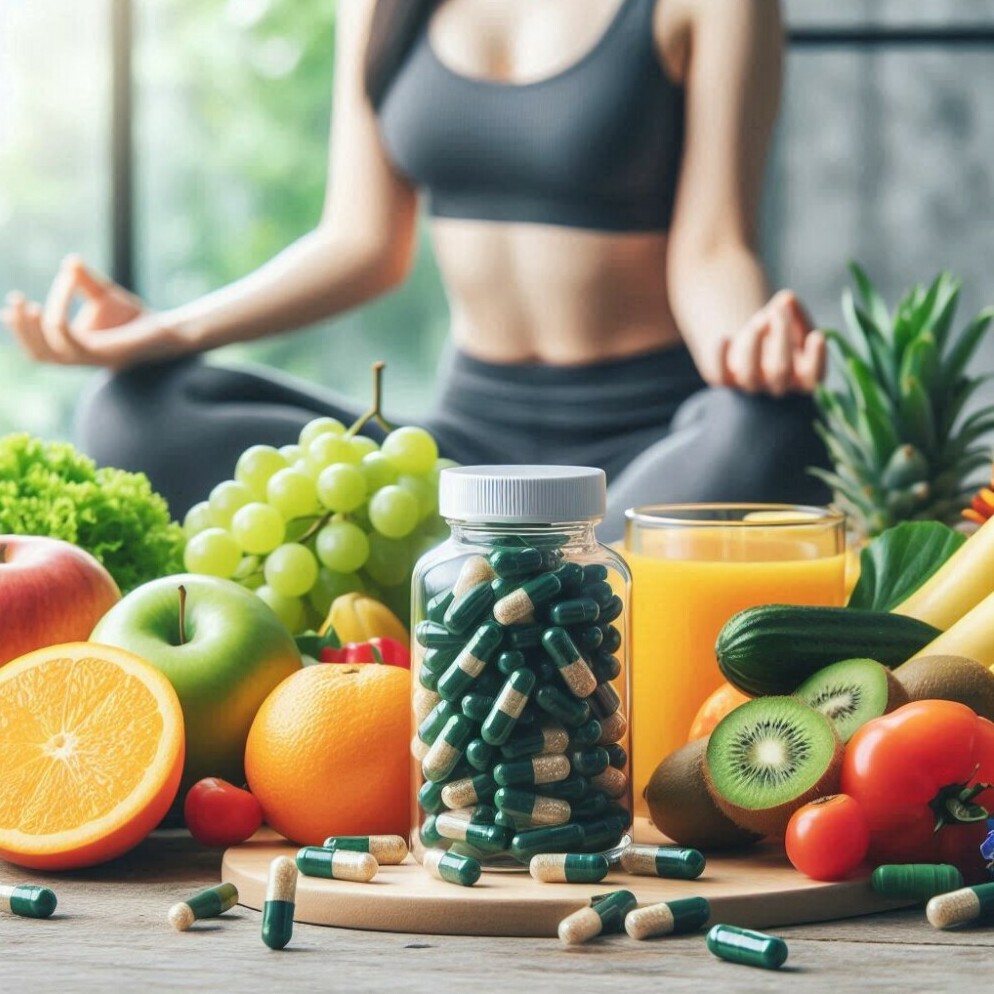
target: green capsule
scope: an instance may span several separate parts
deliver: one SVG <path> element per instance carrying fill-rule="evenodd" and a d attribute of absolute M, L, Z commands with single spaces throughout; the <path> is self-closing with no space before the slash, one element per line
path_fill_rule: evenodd
<path fill-rule="evenodd" d="M 504 579 L 499 577 L 491 581 L 491 587 L 495 601 L 499 600 L 513 592 L 519 585 L 517 580 L 509 579 Z"/>
<path fill-rule="evenodd" d="M 599 683 L 589 698 L 592 711 L 599 719 L 603 720 L 618 711 L 621 705 L 621 699 L 611 683 Z"/>
<path fill-rule="evenodd" d="M 583 568 L 576 562 L 565 562 L 555 570 L 555 574 L 560 582 L 562 594 L 567 598 L 573 598 L 579 591 L 584 581 Z"/>
<path fill-rule="evenodd" d="M 626 847 L 620 855 L 621 866 L 627 872 L 635 875 L 652 876 L 675 879 L 695 879 L 703 872 L 706 862 L 702 853 L 695 849 L 675 846 L 660 846 L 648 844 L 633 844 Z"/>
<path fill-rule="evenodd" d="M 580 944 L 601 934 L 611 934 L 619 932 L 623 929 L 626 916 L 637 907 L 637 900 L 632 892 L 624 890 L 611 892 L 592 898 L 590 906 L 580 909 L 561 921 L 558 930 L 559 938 L 568 945 Z"/>
<path fill-rule="evenodd" d="M 432 621 L 421 621 L 415 627 L 415 637 L 418 643 L 427 648 L 459 648 L 465 640 L 461 635 L 450 632 L 443 624 Z"/>
<path fill-rule="evenodd" d="M 550 608 L 549 616 L 552 623 L 561 626 L 591 624 L 597 621 L 600 613 L 600 606 L 591 598 L 573 598 L 566 600 L 561 600 Z"/>
<path fill-rule="evenodd" d="M 536 609 L 560 592 L 560 582 L 554 573 L 544 573 L 525 582 L 515 589 L 502 596 L 493 606 L 493 615 L 498 622 L 504 625 L 527 623 L 533 619 Z"/>
<path fill-rule="evenodd" d="M 433 744 L 450 718 L 460 712 L 453 702 L 442 700 L 435 706 L 418 726 L 417 734 L 420 739 L 428 745 Z"/>
<path fill-rule="evenodd" d="M 555 626 L 544 630 L 542 637 L 542 645 L 555 664 L 563 680 L 575 698 L 587 698 L 597 689 L 597 680 L 586 661 L 566 630 L 561 627 Z"/>
<path fill-rule="evenodd" d="M 446 611 L 454 599 L 455 595 L 453 589 L 449 589 L 437 594 L 428 601 L 426 608 L 426 616 L 429 621 L 437 623 L 442 623 Z"/>
<path fill-rule="evenodd" d="M 462 714 L 455 714 L 449 718 L 441 732 L 422 761 L 422 771 L 426 780 L 439 781 L 446 779 L 453 771 L 463 755 L 465 749 L 473 735 L 476 725 Z"/>
<path fill-rule="evenodd" d="M 534 701 L 546 712 L 566 725 L 575 727 L 582 725 L 588 721 L 591 715 L 590 706 L 585 700 L 578 700 L 554 686 L 546 685 L 538 688 L 534 693 Z"/>
<path fill-rule="evenodd" d="M 607 744 L 603 747 L 607 751 L 609 758 L 609 763 L 612 767 L 622 770 L 628 765 L 628 753 L 621 745 L 615 742 Z"/>
<path fill-rule="evenodd" d="M 442 841 L 442 837 L 438 832 L 436 828 L 436 814 L 430 814 L 423 820 L 419 829 L 419 838 L 422 844 L 428 849 Z"/>
<path fill-rule="evenodd" d="M 420 663 L 421 668 L 437 676 L 441 675 L 445 670 L 455 659 L 458 654 L 458 649 L 451 647 L 445 648 L 434 648 L 425 650 Z"/>
<path fill-rule="evenodd" d="M 540 755 L 524 759 L 499 762 L 493 767 L 493 778 L 501 786 L 524 784 L 538 785 L 555 783 L 566 779 L 570 772 L 570 763 L 567 757 L 561 754 Z"/>
<path fill-rule="evenodd" d="M 567 824 L 529 829 L 519 832 L 513 836 L 510 842 L 510 852 L 514 858 L 523 863 L 528 863 L 535 854 L 551 852 L 570 852 L 580 850 L 585 840 L 583 827 L 575 823 L 565 823 Z"/>
<path fill-rule="evenodd" d="M 526 668 L 521 668 L 510 675 L 494 701 L 492 706 L 482 723 L 481 736 L 488 743 L 495 746 L 503 745 L 514 730 L 527 704 L 536 681 L 535 673 Z"/>
<path fill-rule="evenodd" d="M 479 803 L 473 809 L 471 815 L 471 822 L 493 825 L 497 823 L 498 810 L 494 805 L 486 803 Z"/>
<path fill-rule="evenodd" d="M 427 871 L 439 879 L 462 886 L 471 886 L 477 882 L 482 872 L 480 861 L 472 857 L 435 849 L 426 851 L 423 858 L 423 865 Z"/>
<path fill-rule="evenodd" d="M 479 724 L 483 722 L 489 714 L 497 697 L 474 692 L 464 694 L 460 702 L 460 708 L 463 714 Z"/>
<path fill-rule="evenodd" d="M 323 848 L 363 853 L 370 853 L 380 865 L 399 865 L 405 860 L 409 852 L 407 843 L 402 836 L 384 834 L 367 836 L 328 836 L 322 844 Z"/>
<path fill-rule="evenodd" d="M 608 571 L 605 565 L 597 563 L 588 564 L 583 567 L 583 585 L 606 581 L 608 576 Z"/>
<path fill-rule="evenodd" d="M 602 734 L 602 725 L 596 718 L 591 718 L 573 730 L 569 740 L 569 749 L 582 749 L 597 744 Z"/>
<path fill-rule="evenodd" d="M 533 878 L 542 882 L 587 883 L 594 883 L 604 879 L 610 868 L 607 858 L 600 854 L 554 853 L 546 853 L 533 856 L 529 863 L 529 873 Z"/>
<path fill-rule="evenodd" d="M 0 885 L 0 909 L 21 917 L 40 919 L 49 918 L 54 912 L 57 905 L 57 899 L 53 890 L 43 886 L 28 884 Z M 201 895 L 197 895 L 187 903 L 197 902 Z M 237 901 L 237 891 L 235 891 L 235 901 Z M 220 885 L 228 888 L 233 885 Z M 207 917 L 205 914 L 197 917 Z"/>
<path fill-rule="evenodd" d="M 703 897 L 690 897 L 650 905 L 630 911 L 625 917 L 625 931 L 634 939 L 641 940 L 663 935 L 680 934 L 696 931 L 708 921 L 711 913 L 709 902 Z"/>
<path fill-rule="evenodd" d="M 467 746 L 465 754 L 465 758 L 474 769 L 483 772 L 489 770 L 493 762 L 496 749 L 481 738 L 477 737 L 471 740 Z"/>
<path fill-rule="evenodd" d="M 284 948 L 292 937 L 295 897 L 298 871 L 294 861 L 284 854 L 271 860 L 267 881 L 267 888 L 262 912 L 261 935 L 263 942 L 270 948 L 276 950 Z"/>
<path fill-rule="evenodd" d="M 600 610 L 600 617 L 603 618 L 604 611 L 615 595 L 609 583 L 606 580 L 589 583 L 585 583 L 581 592 L 581 597 L 592 599 L 597 603 Z"/>
<path fill-rule="evenodd" d="M 590 666 L 599 684 L 608 683 L 618 678 L 622 669 L 621 662 L 615 656 L 605 652 L 603 648 L 594 653 L 590 660 Z"/>
<path fill-rule="evenodd" d="M 568 801 L 549 797 L 512 787 L 502 787 L 497 790 L 494 799 L 499 811 L 512 821 L 516 828 L 526 828 L 564 824 L 571 819 L 571 807 Z"/>
<path fill-rule="evenodd" d="M 503 636 L 503 631 L 500 626 L 492 622 L 485 622 L 479 626 L 452 663 L 439 678 L 436 691 L 447 700 L 453 700 L 459 698 L 469 690 L 485 668 L 489 659 L 500 643 Z"/>
<path fill-rule="evenodd" d="M 564 753 L 569 743 L 569 735 L 562 726 L 554 723 L 548 723 L 540 725 L 517 729 L 501 747 L 501 753 L 507 759 L 522 758 L 539 754 Z"/>
<path fill-rule="evenodd" d="M 536 572 L 543 567 L 543 557 L 540 550 L 532 547 L 499 549 L 492 552 L 488 558 L 492 568 L 499 577 L 506 579 L 517 579 Z"/>
<path fill-rule="evenodd" d="M 707 933 L 706 944 L 709 951 L 720 958 L 736 963 L 770 969 L 777 969 L 786 961 L 788 954 L 787 944 L 778 937 L 755 931 L 724 924 L 715 924 Z"/>
<path fill-rule="evenodd" d="M 947 864 L 886 864 L 874 868 L 870 881 L 872 889 L 883 896 L 901 899 L 909 899 L 925 902 L 937 895 L 962 888 L 964 884 L 962 875 L 957 867 Z"/>
<path fill-rule="evenodd" d="M 602 630 L 597 625 L 587 625 L 568 629 L 576 647 L 587 657 L 598 649 L 602 642 L 603 638 Z"/>
<path fill-rule="evenodd" d="M 994 883 L 981 883 L 934 896 L 926 903 L 926 918 L 934 928 L 945 929 L 975 921 L 990 921 L 994 916 Z"/>
<path fill-rule="evenodd" d="M 454 812 L 443 812 L 436 817 L 435 828 L 442 837 L 454 841 L 466 842 L 481 852 L 492 853 L 506 850 L 510 836 L 507 829 L 499 825 L 475 822 L 470 818 Z"/>
<path fill-rule="evenodd" d="M 622 639 L 620 630 L 612 624 L 602 624 L 600 626 L 602 633 L 602 641 L 600 647 L 601 651 L 608 654 L 612 654 L 618 651 L 621 645 Z"/>
<path fill-rule="evenodd" d="M 579 823 L 584 831 L 585 844 L 581 850 L 585 852 L 601 852 L 614 848 L 622 842 L 630 819 L 611 814 L 609 810 L 602 816 L 589 821 L 585 820 Z"/>
<path fill-rule="evenodd" d="M 584 777 L 572 775 L 563 780 L 541 785 L 541 793 L 546 796 L 570 801 L 571 805 L 585 798 L 591 791 L 590 782 Z"/>
<path fill-rule="evenodd" d="M 311 846 L 299 849 L 295 860 L 298 871 L 305 876 L 361 882 L 367 882 L 375 876 L 378 870 L 378 862 L 370 853 L 342 849 Z"/>
<path fill-rule="evenodd" d="M 441 782 L 437 783 L 430 781 L 425 781 L 418 790 L 417 799 L 420 806 L 427 814 L 436 814 L 444 809 L 445 805 L 441 798 L 441 792 L 445 785 Z"/>
<path fill-rule="evenodd" d="M 475 776 L 451 781 L 441 790 L 442 801 L 448 809 L 466 808 L 471 807 L 481 801 L 490 801 L 493 797 L 496 786 L 491 776 L 486 773 L 481 773 Z"/>
<path fill-rule="evenodd" d="M 572 769 L 575 773 L 587 777 L 592 777 L 604 771 L 610 764 L 609 755 L 604 747 L 597 746 L 583 750 L 576 750 L 568 754 Z"/>
<path fill-rule="evenodd" d="M 520 650 L 505 650 L 499 654 L 496 661 L 497 669 L 505 676 L 510 676 L 511 673 L 525 665 L 525 656 Z"/>
<path fill-rule="evenodd" d="M 615 620 L 622 614 L 624 607 L 624 602 L 619 595 L 612 595 L 601 607 L 599 622 L 603 624 L 611 622 Z"/>
<path fill-rule="evenodd" d="M 541 624 L 518 624 L 507 626 L 505 630 L 507 634 L 507 640 L 512 649 L 521 650 L 540 646 L 544 629 Z"/>
<path fill-rule="evenodd" d="M 464 634 L 487 617 L 496 597 L 489 581 L 485 581 L 476 584 L 452 601 L 445 613 L 443 623 L 450 632 Z"/>
<path fill-rule="evenodd" d="M 606 813 L 610 804 L 610 800 L 604 792 L 589 789 L 582 799 L 573 804 L 573 817 L 580 821 L 597 819 Z"/>

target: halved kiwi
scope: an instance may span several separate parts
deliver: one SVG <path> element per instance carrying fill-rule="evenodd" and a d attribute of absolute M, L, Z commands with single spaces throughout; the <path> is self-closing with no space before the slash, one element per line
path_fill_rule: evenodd
<path fill-rule="evenodd" d="M 705 852 L 747 846 L 760 840 L 761 836 L 737 825 L 717 807 L 704 783 L 704 761 L 708 735 L 689 742 L 664 758 L 652 774 L 644 793 L 652 824 L 675 843 L 699 849 Z"/>
<path fill-rule="evenodd" d="M 826 716 L 794 696 L 768 696 L 754 699 L 733 710 L 714 729 L 707 744 L 705 771 L 707 787 L 717 806 L 739 826 L 763 835 L 783 835 L 791 814 L 810 799 L 838 791 L 843 753 L 843 747 L 833 725 Z"/>
<path fill-rule="evenodd" d="M 982 716 L 994 721 L 994 673 L 977 660 L 968 657 L 947 655 L 916 656 L 894 670 L 894 676 L 905 689 L 910 700 L 937 699 L 950 700 L 965 704 Z"/>
<path fill-rule="evenodd" d="M 793 693 L 807 704 L 826 715 L 834 725 L 842 742 L 846 743 L 858 728 L 873 718 L 883 715 L 908 702 L 909 698 L 905 689 L 887 667 L 877 661 L 866 658 L 855 658 L 841 661 L 823 668 L 804 681 Z"/>

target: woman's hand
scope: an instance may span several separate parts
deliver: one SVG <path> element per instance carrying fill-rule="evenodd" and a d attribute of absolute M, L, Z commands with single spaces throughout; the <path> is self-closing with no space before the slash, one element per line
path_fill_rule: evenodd
<path fill-rule="evenodd" d="M 825 364 L 825 339 L 822 333 L 813 329 L 810 320 L 794 294 L 787 289 L 779 292 L 740 329 L 722 341 L 720 348 L 719 367 L 721 384 L 753 393 L 766 393 L 779 397 L 789 392 L 811 392 L 823 377 Z"/>
<path fill-rule="evenodd" d="M 141 300 L 114 282 L 98 277 L 76 257 L 68 257 L 59 269 L 43 307 L 16 292 L 8 295 L 2 318 L 28 354 L 37 360 L 67 365 L 93 365 L 119 368 L 176 352 L 165 345 L 168 336 L 145 310 Z M 75 317 L 71 316 L 72 306 L 79 297 L 84 301 Z"/>

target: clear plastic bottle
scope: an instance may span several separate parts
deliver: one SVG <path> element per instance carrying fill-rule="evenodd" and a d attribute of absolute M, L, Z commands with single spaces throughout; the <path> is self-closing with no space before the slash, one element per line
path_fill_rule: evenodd
<path fill-rule="evenodd" d="M 526 867 L 533 855 L 550 852 L 602 853 L 628 842 L 631 823 L 629 645 L 630 572 L 618 553 L 597 541 L 594 529 L 604 512 L 606 486 L 603 471 L 584 467 L 528 466 L 482 466 L 445 469 L 440 478 L 439 509 L 451 528 L 451 538 L 418 560 L 412 580 L 413 678 L 413 851 L 422 861 L 427 851 L 443 850 L 487 867 Z"/>

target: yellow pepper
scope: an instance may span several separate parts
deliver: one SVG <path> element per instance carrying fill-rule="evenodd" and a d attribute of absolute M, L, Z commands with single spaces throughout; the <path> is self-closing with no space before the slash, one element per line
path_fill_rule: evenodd
<path fill-rule="evenodd" d="M 327 617 L 318 634 L 324 635 L 332 628 L 342 644 L 354 642 L 365 642 L 372 638 L 379 637 L 391 638 L 405 645 L 409 645 L 409 634 L 403 623 L 388 607 L 372 597 L 362 593 L 352 592 L 338 596 L 332 603 Z"/>

